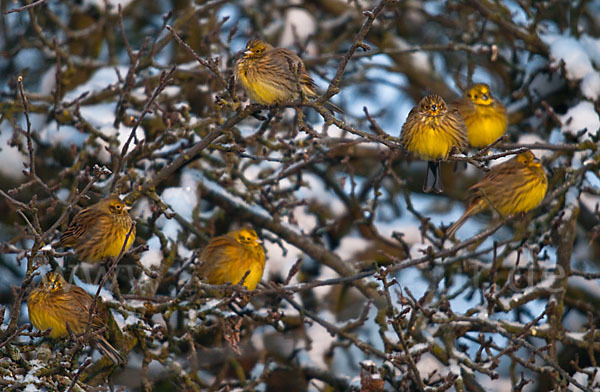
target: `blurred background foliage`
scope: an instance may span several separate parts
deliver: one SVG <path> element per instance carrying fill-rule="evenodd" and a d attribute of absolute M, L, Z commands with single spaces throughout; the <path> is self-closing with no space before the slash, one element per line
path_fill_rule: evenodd
<path fill-rule="evenodd" d="M 274 391 L 333 390 L 498 391 L 593 390 L 597 369 L 599 303 L 598 136 L 600 105 L 600 2 L 511 0 L 421 1 L 296 0 L 188 1 L 49 0 L 32 2 L 2 1 L 0 74 L 4 80 L 0 105 L 0 209 L 0 302 L 4 315 L 0 336 L 0 384 L 4 390 L 261 390 Z M 503 223 L 494 213 L 484 214 L 462 230 L 463 242 L 445 239 L 443 229 L 461 214 L 468 187 L 480 178 L 490 159 L 475 155 L 467 170 L 456 169 L 456 161 L 443 164 L 446 193 L 435 196 L 421 194 L 423 164 L 404 154 L 396 139 L 409 110 L 427 93 L 437 93 L 452 103 L 471 82 L 486 82 L 509 109 L 509 131 L 493 152 L 533 148 L 547 170 L 551 188 L 541 208 Z M 29 326 L 24 298 L 41 273 L 56 268 L 93 294 L 107 266 L 79 266 L 75 257 L 47 246 L 58 238 L 75 212 L 112 192 L 123 194 L 134 207 L 138 235 L 134 249 L 122 259 L 101 293 L 116 319 L 108 328 L 112 339 L 129 358 L 126 366 L 116 369 L 80 344 L 74 339 L 53 343 Z M 336 119 L 316 103 L 278 108 L 249 107 L 244 93 L 232 78 L 233 65 L 248 39 L 257 37 L 298 52 L 323 93 L 338 71 L 344 70 L 334 102 L 346 111 Z M 263 285 L 251 293 L 234 286 L 215 299 L 191 271 L 208 238 L 248 224 L 257 229 L 268 252 Z"/>

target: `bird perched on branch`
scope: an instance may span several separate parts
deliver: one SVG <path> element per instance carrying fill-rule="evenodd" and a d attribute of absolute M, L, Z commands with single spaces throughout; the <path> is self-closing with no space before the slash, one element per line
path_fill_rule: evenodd
<path fill-rule="evenodd" d="M 108 317 L 108 312 L 101 302 L 97 302 L 94 314 L 90 321 L 90 310 L 95 299 L 80 287 L 67 283 L 59 273 L 49 272 L 44 276 L 39 284 L 30 294 L 27 302 L 30 320 L 37 329 L 42 331 L 51 328 L 50 337 L 56 339 L 68 336 L 69 330 L 76 335 L 84 334 L 88 328 L 88 322 L 90 322 L 91 339 L 103 353 L 117 365 L 124 363 L 122 356 L 105 338 L 99 330 L 106 328 L 106 321 Z"/>
<path fill-rule="evenodd" d="M 467 131 L 463 119 L 456 108 L 448 108 L 442 97 L 433 94 L 423 97 L 418 105 L 411 110 L 401 130 L 400 142 L 405 149 L 421 158 L 429 161 L 423 188 L 424 192 L 434 191 L 439 194 L 443 190 L 439 165 L 439 160 L 445 160 L 453 149 L 461 151 L 467 147 Z"/>
<path fill-rule="evenodd" d="M 197 271 L 200 277 L 206 278 L 209 284 L 219 285 L 227 283 L 236 284 L 240 283 L 245 276 L 243 285 L 250 290 L 255 290 L 262 277 L 265 264 L 265 255 L 262 243 L 255 230 L 248 228 L 243 228 L 212 239 L 203 250 L 200 256 L 200 264 Z"/>
<path fill-rule="evenodd" d="M 454 104 L 461 114 L 467 128 L 468 138 L 469 144 L 473 147 L 479 148 L 484 147 L 492 143 L 502 136 L 506 131 L 508 122 L 506 108 L 503 104 L 492 96 L 489 86 L 483 83 L 479 83 L 471 86 L 465 93 L 465 95 Z"/>
<path fill-rule="evenodd" d="M 484 178 L 469 189 L 471 194 L 466 211 L 446 232 L 449 238 L 453 236 L 469 217 L 480 212 L 489 207 L 497 211 L 500 215 L 505 216 L 527 212 L 539 205 L 545 196 L 548 184 L 546 174 L 539 161 L 531 151 L 526 151 L 505 162 L 493 167 L 484 177 Z"/>
<path fill-rule="evenodd" d="M 72 220 L 68 228 L 62 235 L 57 246 L 72 247 L 81 260 L 93 263 L 98 262 L 109 256 L 117 257 L 121 251 L 128 233 L 130 233 L 125 248 L 125 252 L 129 250 L 135 239 L 136 229 L 128 212 L 131 208 L 121 201 L 118 196 L 110 196 L 91 206 L 80 211 Z"/>
<path fill-rule="evenodd" d="M 235 68 L 236 79 L 241 82 L 250 99 L 258 104 L 271 105 L 288 103 L 295 100 L 318 97 L 316 85 L 311 77 L 307 72 L 304 64 L 301 58 L 291 50 L 283 48 L 276 48 L 261 40 L 251 40 L 247 44 L 242 56 L 237 62 Z M 343 110 L 330 102 L 325 102 L 324 107 L 342 114 Z"/>

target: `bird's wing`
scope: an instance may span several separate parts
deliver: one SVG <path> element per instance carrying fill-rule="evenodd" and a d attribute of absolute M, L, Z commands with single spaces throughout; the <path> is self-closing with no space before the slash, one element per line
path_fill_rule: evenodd
<path fill-rule="evenodd" d="M 212 239 L 203 250 L 200 256 L 199 260 L 201 263 L 198 270 L 201 276 L 205 277 L 208 273 L 218 267 L 220 261 L 225 257 L 229 257 L 228 250 L 230 251 L 232 247 L 239 247 L 240 245 L 235 239 L 227 235 L 223 235 Z"/>
<path fill-rule="evenodd" d="M 296 81 L 296 75 L 298 75 L 298 80 L 302 86 L 303 85 L 309 88 L 313 96 L 316 95 L 316 85 L 311 76 L 307 73 L 305 65 L 301 58 L 291 50 L 282 48 L 273 49 L 275 56 L 272 56 L 277 63 L 277 65 L 286 71 L 286 75 L 289 75 L 290 80 L 294 82 Z"/>
<path fill-rule="evenodd" d="M 406 149 L 406 145 L 410 143 L 411 136 L 410 128 L 415 125 L 413 122 L 413 117 L 416 116 L 418 109 L 417 107 L 413 107 L 409 113 L 406 120 L 403 125 L 401 131 L 400 138 L 400 142 Z"/>
<path fill-rule="evenodd" d="M 84 325 L 86 325 L 89 317 L 89 312 L 93 302 L 94 298 L 82 288 L 77 286 L 72 285 L 70 289 L 73 290 L 72 294 L 77 300 L 76 302 L 78 309 L 81 313 L 81 317 Z M 96 306 L 94 318 L 92 320 L 92 325 L 93 329 L 97 329 L 105 327 L 104 319 L 107 315 L 106 314 L 107 310 L 105 306 L 99 301 Z"/>
<path fill-rule="evenodd" d="M 73 245 L 74 241 L 78 239 L 85 233 L 92 215 L 98 212 L 93 209 L 87 208 L 82 210 L 77 214 L 75 215 L 66 231 L 62 234 L 59 242 L 59 246 L 69 246 Z"/>

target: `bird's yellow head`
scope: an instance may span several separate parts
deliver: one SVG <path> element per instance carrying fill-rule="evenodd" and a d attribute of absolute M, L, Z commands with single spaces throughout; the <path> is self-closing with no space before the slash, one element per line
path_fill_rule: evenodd
<path fill-rule="evenodd" d="M 261 247 L 262 240 L 258 236 L 254 229 L 248 228 L 244 228 L 231 233 L 236 240 L 236 241 L 245 246 L 257 247 Z"/>
<path fill-rule="evenodd" d="M 250 40 L 247 44 L 245 49 L 243 53 L 243 58 L 247 59 L 254 58 L 259 58 L 263 56 L 265 52 L 273 48 L 271 45 L 261 40 Z"/>
<path fill-rule="evenodd" d="M 441 96 L 434 94 L 430 94 L 421 99 L 418 106 L 418 109 L 420 113 L 426 116 L 439 116 L 443 114 L 447 111 L 447 107 L 445 102 Z"/>
<path fill-rule="evenodd" d="M 479 83 L 473 85 L 466 91 L 465 96 L 474 103 L 478 105 L 486 105 L 484 106 L 490 105 L 495 101 L 491 94 L 490 89 L 488 85 L 483 83 Z"/>
<path fill-rule="evenodd" d="M 96 204 L 97 208 L 104 212 L 116 215 L 126 215 L 131 208 L 131 207 L 126 205 L 118 196 L 112 196 L 105 199 Z"/>
<path fill-rule="evenodd" d="M 531 151 L 530 152 L 529 150 L 522 153 L 518 154 L 515 158 L 517 161 L 525 166 L 530 166 L 541 167 L 541 163 L 540 162 Z"/>
<path fill-rule="evenodd" d="M 48 272 L 42 279 L 40 284 L 44 290 L 50 292 L 54 292 L 63 289 L 67 284 L 63 276 L 58 273 L 54 272 Z"/>

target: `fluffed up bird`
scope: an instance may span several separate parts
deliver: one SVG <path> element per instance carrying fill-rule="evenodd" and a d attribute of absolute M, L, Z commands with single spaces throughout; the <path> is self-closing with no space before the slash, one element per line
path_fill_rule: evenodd
<path fill-rule="evenodd" d="M 132 230 L 127 241 L 125 252 L 129 250 L 135 239 L 136 231 L 135 225 L 131 230 L 133 221 L 128 212 L 130 208 L 116 196 L 110 196 L 80 211 L 72 220 L 68 228 L 62 235 L 57 246 L 72 247 L 82 261 L 93 263 L 98 262 L 109 256 L 117 257 L 123 247 L 127 234 Z"/>
<path fill-rule="evenodd" d="M 254 102 L 265 105 L 284 104 L 302 98 L 314 98 L 318 97 L 316 85 L 311 77 L 307 72 L 304 63 L 300 57 L 291 50 L 284 48 L 276 48 L 268 43 L 261 40 L 251 40 L 247 44 L 242 56 L 235 65 L 235 77 L 241 83 L 249 97 Z M 330 102 L 325 102 L 324 106 L 328 109 L 339 113 L 343 113 L 342 109 Z"/>
<path fill-rule="evenodd" d="M 420 158 L 428 161 L 428 167 L 423 188 L 424 193 L 434 191 L 438 193 L 443 192 L 439 161 L 447 159 L 452 150 L 463 151 L 467 145 L 467 132 L 463 119 L 456 108 L 448 108 L 442 97 L 433 94 L 423 97 L 418 105 L 411 110 L 401 130 L 400 142 L 407 151 L 416 155 Z"/>
<path fill-rule="evenodd" d="M 27 303 L 30 319 L 35 328 L 42 331 L 51 328 L 50 337 L 56 339 L 68 336 L 69 330 L 78 335 L 86 332 L 90 314 L 90 309 L 95 299 L 80 287 L 67 283 L 59 273 L 49 272 L 42 279 L 36 288 L 32 290 L 28 298 Z M 108 317 L 108 312 L 101 302 L 97 302 L 96 311 L 91 321 L 91 339 L 103 353 L 117 365 L 124 363 L 122 356 L 98 331 L 106 328 L 106 321 Z"/>
<path fill-rule="evenodd" d="M 500 215 L 505 216 L 527 212 L 539 205 L 544 198 L 548 187 L 548 181 L 544 169 L 531 151 L 526 151 L 505 162 L 495 166 L 477 183 L 469 189 L 470 195 L 467 209 L 463 214 L 446 232 L 450 239 L 469 217 L 480 212 L 489 207 L 497 211 Z"/>
<path fill-rule="evenodd" d="M 262 243 L 255 230 L 248 228 L 243 228 L 212 239 L 201 252 L 198 272 L 199 276 L 207 279 L 208 283 L 218 285 L 229 283 L 236 284 L 240 283 L 243 277 L 249 272 L 244 281 L 243 285 L 250 290 L 255 290 L 262 277 L 265 265 L 265 255 Z"/>
<path fill-rule="evenodd" d="M 480 83 L 470 86 L 463 97 L 455 103 L 463 118 L 467 129 L 469 144 L 473 147 L 479 148 L 484 147 L 492 143 L 502 136 L 506 131 L 508 122 L 506 108 L 503 104 L 492 96 L 489 86 L 483 83 Z"/>

